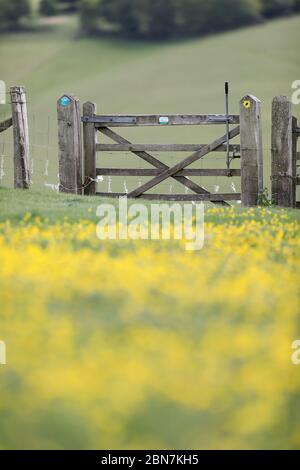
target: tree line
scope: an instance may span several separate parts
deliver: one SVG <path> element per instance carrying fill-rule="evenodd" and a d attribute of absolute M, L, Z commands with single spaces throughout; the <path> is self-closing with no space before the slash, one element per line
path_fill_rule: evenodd
<path fill-rule="evenodd" d="M 26 26 L 29 23 L 33 13 L 32 8 L 32 0 L 0 0 L 0 30 L 12 30 L 19 29 Z M 73 11 L 79 11 L 80 0 L 40 0 L 39 5 L 39 13 L 42 15 L 55 15 L 61 13 L 65 13 Z"/>
<path fill-rule="evenodd" d="M 300 9 L 300 0 L 162 0 L 81 0 L 79 5 L 82 28 L 90 34 L 106 29 L 110 27 L 117 33 L 126 37 L 156 39 L 163 39 L 201 35 L 231 29 L 260 21 L 264 19 L 289 14 Z"/>
<path fill-rule="evenodd" d="M 40 13 L 44 15 L 53 15 L 61 12 L 78 11 L 82 30 L 87 34 L 97 34 L 103 32 L 113 33 L 122 37 L 158 40 L 181 37 L 197 36 L 235 28 L 259 22 L 265 19 L 289 14 L 300 11 L 300 0 L 40 0 Z M 17 27 L 25 17 L 30 15 L 30 0 L 0 0 L 0 26 Z"/>

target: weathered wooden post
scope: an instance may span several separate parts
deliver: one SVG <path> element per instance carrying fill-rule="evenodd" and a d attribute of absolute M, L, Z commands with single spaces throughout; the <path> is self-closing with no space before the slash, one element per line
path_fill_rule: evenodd
<path fill-rule="evenodd" d="M 14 86 L 10 88 L 12 116 L 14 143 L 14 188 L 28 189 L 31 185 L 29 166 L 29 140 L 28 123 L 26 97 L 26 92 L 24 87 Z"/>
<path fill-rule="evenodd" d="M 259 202 L 259 197 L 263 192 L 263 158 L 262 135 L 261 110 L 261 102 L 255 96 L 247 95 L 240 100 L 240 131 L 241 153 L 241 184 L 242 206 L 257 206 Z"/>
<path fill-rule="evenodd" d="M 297 163 L 299 160 L 300 155 L 298 152 L 298 140 L 300 136 L 300 128 L 299 128 L 297 119 L 294 115 L 292 118 L 292 166 L 294 186 L 293 188 L 294 194 L 293 208 L 294 207 L 300 208 L 300 204 L 297 200 L 297 188 L 300 184 L 300 179 L 298 175 L 298 168 Z"/>
<path fill-rule="evenodd" d="M 85 184 L 84 193 L 86 195 L 96 195 L 96 155 L 97 133 L 94 123 L 84 122 L 83 123 L 84 154 L 84 180 Z M 83 106 L 83 118 L 88 118 L 93 116 L 96 112 L 96 104 L 92 102 L 86 102 Z"/>
<path fill-rule="evenodd" d="M 292 115 L 292 105 L 288 97 L 284 96 L 278 96 L 273 99 L 272 108 L 272 139 L 271 143 L 272 155 L 271 183 L 272 191 L 272 200 L 274 204 L 285 207 L 295 207 L 296 203 L 296 146 L 295 142 L 296 134 L 292 132 L 297 125 Z"/>
<path fill-rule="evenodd" d="M 74 96 L 65 94 L 59 99 L 57 105 L 58 127 L 59 162 L 59 191 L 67 193 L 82 194 L 82 150 L 81 127 L 81 120 L 80 101 Z"/>

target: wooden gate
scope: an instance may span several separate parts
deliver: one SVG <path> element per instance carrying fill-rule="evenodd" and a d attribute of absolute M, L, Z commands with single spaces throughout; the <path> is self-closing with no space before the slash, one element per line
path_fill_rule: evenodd
<path fill-rule="evenodd" d="M 98 195 L 104 197 L 117 197 L 140 198 L 149 200 L 206 201 L 225 205 L 228 201 L 241 200 L 244 205 L 257 205 L 263 187 L 261 121 L 260 100 L 248 94 L 240 101 L 240 115 L 232 115 L 97 115 L 95 103 L 88 102 L 84 104 L 81 120 L 83 124 L 84 174 L 82 187 L 79 187 L 74 178 L 70 180 L 64 171 L 64 163 L 68 146 L 72 149 L 74 166 L 80 159 L 76 154 L 76 146 L 72 140 L 60 142 L 60 169 L 62 174 L 60 179 L 65 183 L 61 185 L 62 192 L 67 188 L 72 192 L 80 193 L 83 188 L 84 195 Z M 228 127 L 226 132 L 209 144 L 136 144 L 125 139 L 114 129 L 123 127 L 162 126 L 194 126 L 210 125 Z M 140 176 L 150 177 L 148 181 L 127 194 L 121 193 L 97 192 L 97 177 L 104 175 L 115 176 Z M 140 169 L 118 168 L 102 168 L 97 165 L 97 152 L 130 152 L 149 164 L 154 168 Z M 241 193 L 213 194 L 192 180 L 196 176 L 212 176 L 241 177 Z M 60 136 L 62 137 L 67 114 L 68 126 L 68 134 L 78 120 L 78 100 L 70 95 L 64 95 L 58 102 Z M 155 194 L 146 192 L 170 177 L 193 192 L 193 194 Z M 224 152 L 224 169 L 207 169 L 187 168 L 207 156 L 212 152 Z M 153 152 L 190 152 L 191 154 L 175 165 L 168 166 L 151 153 Z M 98 143 L 98 132 L 111 139 L 113 143 Z M 231 169 L 231 162 L 238 157 L 241 161 L 241 169 Z M 81 172 L 74 167 L 71 172 L 68 165 L 69 174 L 77 175 Z M 231 140 L 240 135 L 240 143 L 232 145 Z M 67 152 L 69 164 L 71 152 Z M 76 128 L 73 135 L 78 135 Z"/>

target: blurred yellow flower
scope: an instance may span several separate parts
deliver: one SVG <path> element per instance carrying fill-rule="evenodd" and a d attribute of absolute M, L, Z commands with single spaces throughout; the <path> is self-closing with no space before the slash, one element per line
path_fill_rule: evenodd
<path fill-rule="evenodd" d="M 300 369 L 290 363 L 291 343 L 300 336 L 299 310 L 300 248 L 299 227 L 296 221 L 287 218 L 284 212 L 262 209 L 259 221 L 253 210 L 240 214 L 236 209 L 213 208 L 208 212 L 217 222 L 208 221 L 205 226 L 206 240 L 202 252 L 185 252 L 184 242 L 146 242 L 99 241 L 95 235 L 95 225 L 89 221 L 50 223 L 26 214 L 22 222 L 16 225 L 7 222 L 0 224 L 0 284 L 1 292 L 0 339 L 6 341 L 8 364 L 0 369 L 1 392 L 0 405 L 0 448 L 286 448 L 300 448 Z M 223 223 L 217 223 L 218 217 L 223 217 Z"/>

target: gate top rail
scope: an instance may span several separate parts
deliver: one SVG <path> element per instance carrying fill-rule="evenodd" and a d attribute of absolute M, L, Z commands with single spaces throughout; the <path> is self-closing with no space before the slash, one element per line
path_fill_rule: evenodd
<path fill-rule="evenodd" d="M 211 125 L 226 124 L 227 122 L 230 124 L 239 124 L 240 120 L 240 115 L 225 115 L 221 114 L 201 115 L 166 114 L 165 115 L 159 114 L 161 115 L 99 115 L 83 116 L 80 120 L 84 123 L 94 123 L 96 127 L 120 127 L 143 126 L 162 126 L 185 125 Z"/>

